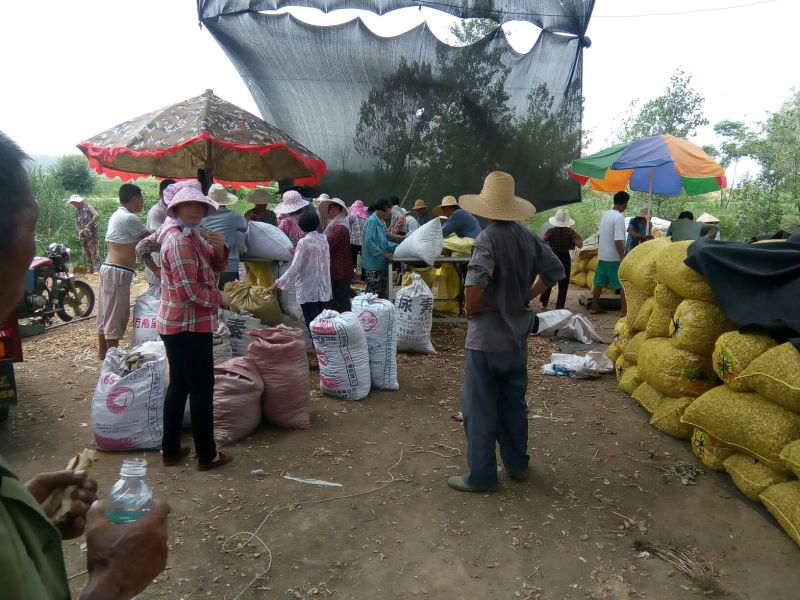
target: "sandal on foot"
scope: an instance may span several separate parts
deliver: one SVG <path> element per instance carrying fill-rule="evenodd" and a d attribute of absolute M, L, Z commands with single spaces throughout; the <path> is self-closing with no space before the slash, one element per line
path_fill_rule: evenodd
<path fill-rule="evenodd" d="M 198 462 L 198 467 L 197 467 L 199 471 L 207 471 L 216 468 L 220 467 L 231 462 L 234 459 L 231 455 L 218 451 L 217 454 L 213 460 L 209 462 Z"/>
<path fill-rule="evenodd" d="M 167 455 L 162 454 L 162 464 L 165 466 L 174 466 L 181 462 L 188 456 L 190 452 L 190 448 L 187 446 L 182 446 L 177 454 Z"/>

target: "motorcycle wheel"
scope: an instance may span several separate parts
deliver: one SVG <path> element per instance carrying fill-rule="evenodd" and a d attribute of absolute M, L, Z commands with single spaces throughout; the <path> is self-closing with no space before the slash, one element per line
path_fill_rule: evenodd
<path fill-rule="evenodd" d="M 62 321 L 68 322 L 76 318 L 81 318 L 89 316 L 93 311 L 95 303 L 95 295 L 90 285 L 83 281 L 75 281 L 75 291 L 70 290 L 66 290 L 61 293 L 58 300 L 57 314 Z"/>

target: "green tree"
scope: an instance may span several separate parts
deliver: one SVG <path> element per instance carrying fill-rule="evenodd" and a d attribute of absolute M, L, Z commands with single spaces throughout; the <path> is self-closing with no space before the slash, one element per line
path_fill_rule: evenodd
<path fill-rule="evenodd" d="M 704 97 L 691 86 L 691 75 L 679 69 L 671 76 L 669 84 L 662 95 L 647 102 L 637 111 L 638 99 L 632 102 L 627 116 L 623 119 L 622 128 L 618 135 L 620 141 L 628 141 L 641 137 L 662 134 L 670 134 L 677 137 L 685 138 L 693 135 L 699 127 L 707 125 L 708 121 L 703 114 Z"/>
<path fill-rule="evenodd" d="M 732 205 L 736 229 L 745 240 L 762 233 L 772 233 L 783 225 L 785 209 L 776 190 L 758 179 L 745 179 L 738 188 L 734 190 Z"/>
<path fill-rule="evenodd" d="M 58 178 L 62 186 L 68 193 L 87 194 L 91 192 L 94 186 L 95 178 L 89 167 L 87 159 L 82 155 L 65 155 L 60 158 L 57 163 L 52 169 L 52 173 Z"/>
<path fill-rule="evenodd" d="M 745 151 L 760 163 L 762 169 L 761 178 L 773 188 L 795 200 L 800 196 L 800 89 L 787 100 L 777 112 L 771 114 L 761 128 L 760 135 L 748 142 Z"/>

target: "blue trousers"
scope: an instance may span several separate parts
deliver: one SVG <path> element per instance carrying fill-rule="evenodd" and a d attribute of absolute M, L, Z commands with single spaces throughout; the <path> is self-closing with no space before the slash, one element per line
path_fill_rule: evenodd
<path fill-rule="evenodd" d="M 525 398 L 528 380 L 527 367 L 527 348 L 503 352 L 486 352 L 466 349 L 465 376 L 462 393 L 462 411 L 467 442 L 467 458 L 469 470 L 464 479 L 468 485 L 481 488 L 495 487 L 498 483 L 495 447 L 499 441 L 501 455 L 506 471 L 510 474 L 522 473 L 527 469 L 529 461 L 527 450 L 528 432 L 527 409 Z"/>

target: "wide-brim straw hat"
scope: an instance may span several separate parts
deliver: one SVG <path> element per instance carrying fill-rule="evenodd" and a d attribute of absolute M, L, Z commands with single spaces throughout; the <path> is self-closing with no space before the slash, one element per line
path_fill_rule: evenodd
<path fill-rule="evenodd" d="M 253 191 L 248 198 L 248 202 L 255 205 L 266 205 L 270 202 L 271 198 L 265 188 L 261 187 L 256 187 Z"/>
<path fill-rule="evenodd" d="M 443 209 L 447 207 L 459 207 L 459 202 L 454 196 L 448 195 L 443 198 L 441 204 L 433 208 L 432 211 L 435 216 L 443 216 Z"/>
<path fill-rule="evenodd" d="M 228 192 L 222 184 L 215 183 L 210 186 L 208 193 L 208 198 L 214 202 L 219 206 L 227 206 L 232 205 L 238 202 L 238 199 L 235 195 Z"/>
<path fill-rule="evenodd" d="M 330 196 L 326 193 L 323 193 L 318 197 L 313 200 L 316 206 L 319 207 L 322 202 L 326 200 L 330 200 Z"/>
<path fill-rule="evenodd" d="M 695 221 L 699 223 L 708 224 L 719 224 L 720 220 L 709 213 L 705 212 L 699 216 Z"/>
<path fill-rule="evenodd" d="M 167 205 L 167 215 L 174 218 L 176 217 L 176 209 L 179 205 L 184 203 L 195 202 L 203 204 L 208 207 L 207 216 L 217 213 L 217 208 L 213 201 L 208 198 L 203 192 L 200 182 L 196 180 L 186 180 L 167 186 L 162 194 Z"/>
<path fill-rule="evenodd" d="M 646 219 L 650 218 L 654 217 L 652 209 L 646 207 L 644 208 L 643 208 L 639 211 L 638 216 Z"/>
<path fill-rule="evenodd" d="M 290 215 L 302 209 L 310 203 L 302 197 L 300 193 L 294 190 L 290 190 L 283 193 L 283 201 L 275 207 L 274 212 L 278 215 Z"/>
<path fill-rule="evenodd" d="M 556 214 L 548 219 L 548 221 L 552 226 L 557 227 L 572 227 L 576 222 L 571 218 L 567 209 L 562 208 L 557 210 Z"/>
<path fill-rule="evenodd" d="M 349 211 L 346 205 L 341 199 L 337 198 L 330 198 L 326 199 L 322 199 L 320 202 L 318 207 L 320 215 L 327 219 L 327 213 L 329 206 L 333 204 L 341 207 L 345 215 L 349 214 Z"/>
<path fill-rule="evenodd" d="M 417 199 L 414 204 L 413 208 L 416 210 L 417 209 L 423 209 L 421 208 L 427 209 L 428 207 L 426 203 L 423 199 Z"/>
<path fill-rule="evenodd" d="M 469 195 L 463 195 L 459 197 L 459 205 L 465 210 L 477 216 L 498 221 L 520 221 L 525 220 L 535 215 L 536 209 L 534 205 L 528 201 L 515 195 L 515 188 L 514 179 L 510 174 L 499 171 L 495 171 L 486 176 L 481 194 Z"/>
<path fill-rule="evenodd" d="M 76 203 L 74 204 L 82 203 L 86 200 L 83 197 L 78 194 L 72 194 L 66 202 L 67 204 Z"/>

